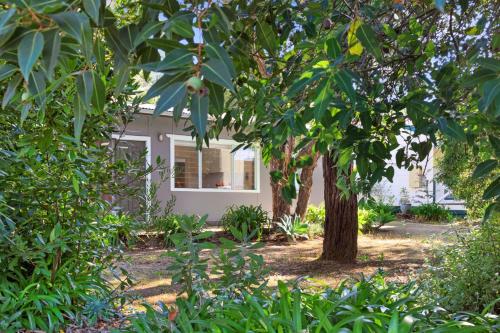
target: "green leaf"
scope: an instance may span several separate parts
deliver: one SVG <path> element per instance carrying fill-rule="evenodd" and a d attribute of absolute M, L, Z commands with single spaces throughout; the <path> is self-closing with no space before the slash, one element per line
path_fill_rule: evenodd
<path fill-rule="evenodd" d="M 344 92 L 345 92 L 352 102 L 356 102 L 356 93 L 353 86 L 354 78 L 347 70 L 343 69 L 339 71 L 333 76 L 333 79 L 337 86 Z"/>
<path fill-rule="evenodd" d="M 114 95 L 119 95 L 125 87 L 130 75 L 130 67 L 126 64 L 128 63 L 121 63 L 121 62 L 117 65 L 116 72 L 116 82 L 114 90 Z"/>
<path fill-rule="evenodd" d="M 43 109 L 45 106 L 46 94 L 46 90 L 45 92 L 46 87 L 45 78 L 42 72 L 36 71 L 31 73 L 30 78 L 28 82 L 28 89 L 30 93 L 34 98 L 38 106 L 39 106 Z"/>
<path fill-rule="evenodd" d="M 134 40 L 133 45 L 135 47 L 139 46 L 140 44 L 144 42 L 148 39 L 153 36 L 158 32 L 159 32 L 164 23 L 160 21 L 161 22 L 157 22 L 153 21 L 148 23 L 147 23 L 136 36 Z"/>
<path fill-rule="evenodd" d="M 2 81 L 8 78 L 14 74 L 17 70 L 17 67 L 11 64 L 5 64 L 0 66 L 0 81 Z"/>
<path fill-rule="evenodd" d="M 103 81 L 99 75 L 95 72 L 92 72 L 92 83 L 93 81 L 92 97 L 91 102 L 93 107 L 100 113 L 104 112 L 106 94 L 105 85 Z"/>
<path fill-rule="evenodd" d="M 224 100 L 224 90 L 221 86 L 214 84 L 210 82 L 206 82 L 206 86 L 209 90 L 209 94 L 210 106 L 211 107 L 215 110 L 217 114 L 221 115 L 223 113 L 225 101 Z"/>
<path fill-rule="evenodd" d="M 498 161 L 494 159 L 491 159 L 484 161 L 477 165 L 472 175 L 472 178 L 480 178 L 485 176 L 488 174 L 497 167 L 498 163 Z"/>
<path fill-rule="evenodd" d="M 91 101 L 93 92 L 93 81 L 92 72 L 88 71 L 84 71 L 79 75 L 78 75 L 76 79 L 76 83 L 77 91 L 79 95 L 81 101 L 85 107 L 90 108 Z"/>
<path fill-rule="evenodd" d="M 200 138 L 204 138 L 206 131 L 206 127 L 208 119 L 208 114 L 209 100 L 208 96 L 202 96 L 199 94 L 194 94 L 191 101 L 191 120 Z"/>
<path fill-rule="evenodd" d="M 496 180 L 491 183 L 486 189 L 483 194 L 483 199 L 486 200 L 487 200 L 500 196 L 500 177 L 497 177 Z"/>
<path fill-rule="evenodd" d="M 276 50 L 277 46 L 277 44 L 275 34 L 271 26 L 265 22 L 260 21 L 262 20 L 257 20 L 256 23 L 256 28 L 257 38 L 258 40 L 262 45 L 269 53 L 274 54 Z"/>
<path fill-rule="evenodd" d="M 364 23 L 360 25 L 356 31 L 356 35 L 366 49 L 375 56 L 376 59 L 381 60 L 382 56 L 381 50 L 378 43 L 377 37 L 375 33 L 369 25 Z"/>
<path fill-rule="evenodd" d="M 76 12 L 64 12 L 52 15 L 51 16 L 58 25 L 59 25 L 62 30 L 75 39 L 80 43 L 84 42 L 83 41 L 83 34 L 90 30 L 90 24 L 88 18 L 85 14 Z"/>
<path fill-rule="evenodd" d="M 486 82 L 483 86 L 482 88 L 483 94 L 483 96 L 479 104 L 479 105 L 482 110 L 482 111 L 486 111 L 493 102 L 496 101 L 500 93 L 500 79 L 497 79 Z M 500 105 L 496 105 L 497 109 L 496 113 L 498 113 L 498 109 L 500 109 Z"/>
<path fill-rule="evenodd" d="M 17 24 L 16 20 L 12 20 L 13 17 L 16 12 L 16 8 L 11 8 L 8 10 L 4 11 L 0 13 L 0 46 L 4 45 L 10 38 L 16 29 L 17 28 Z"/>
<path fill-rule="evenodd" d="M 183 82 L 177 82 L 166 88 L 162 93 L 157 103 L 154 113 L 154 115 L 158 115 L 174 107 L 181 102 L 185 95 L 187 91 L 186 86 Z"/>
<path fill-rule="evenodd" d="M 90 17 L 94 22 L 97 25 L 99 25 L 99 14 L 100 10 L 101 2 L 100 0 L 83 0 L 83 4 L 85 11 Z"/>
<path fill-rule="evenodd" d="M 82 133 L 83 125 L 85 121 L 87 113 L 87 109 L 79 97 L 79 95 L 75 95 L 74 102 L 74 137 L 79 141 Z"/>
<path fill-rule="evenodd" d="M 164 90 L 169 86 L 176 82 L 180 81 L 184 81 L 183 78 L 184 78 L 184 74 L 173 75 L 169 75 L 165 74 L 157 80 L 149 89 L 143 98 L 144 103 L 145 102 L 156 96 L 160 95 L 162 92 Z"/>
<path fill-rule="evenodd" d="M 342 55 L 341 47 L 336 39 L 337 38 L 329 38 L 325 43 L 325 50 L 329 58 L 336 59 Z"/>
<path fill-rule="evenodd" d="M 165 55 L 164 59 L 156 65 L 155 70 L 159 72 L 171 69 L 177 69 L 177 68 L 191 64 L 193 64 L 193 54 L 185 49 L 175 49 Z"/>
<path fill-rule="evenodd" d="M 173 110 L 173 114 L 174 122 L 176 122 L 176 123 L 181 119 L 183 112 L 186 107 L 188 99 L 186 94 L 181 101 L 181 102 L 176 105 Z"/>
<path fill-rule="evenodd" d="M 498 73 L 499 71 L 500 73 L 500 60 L 493 58 L 478 58 L 476 62 L 482 67 L 493 71 Z"/>
<path fill-rule="evenodd" d="M 72 177 L 72 184 L 74 189 L 77 194 L 81 193 L 80 192 L 79 182 L 77 178 L 76 177 Z"/>
<path fill-rule="evenodd" d="M 190 24 L 187 20 L 181 19 L 174 19 L 174 20 L 169 26 L 169 30 L 177 34 L 182 37 L 188 38 L 192 38 L 194 35 L 192 24 Z"/>
<path fill-rule="evenodd" d="M 222 86 L 234 92 L 234 88 L 233 84 L 231 80 L 231 76 L 226 66 L 219 60 L 215 59 L 212 59 L 202 65 L 201 72 L 204 78 L 214 83 Z"/>
<path fill-rule="evenodd" d="M 314 102 L 315 103 L 314 108 L 314 117 L 319 123 L 323 117 L 332 99 L 332 95 L 331 91 L 330 80 L 324 80 L 320 86 L 320 91 Z"/>
<path fill-rule="evenodd" d="M 44 37 L 45 43 L 42 54 L 42 60 L 48 80 L 52 80 L 55 68 L 58 63 L 59 56 L 61 47 L 61 38 L 58 30 L 52 30 L 44 33 Z"/>
<path fill-rule="evenodd" d="M 12 98 L 15 94 L 18 86 L 22 80 L 22 78 L 21 74 L 17 74 L 14 78 L 9 81 L 7 88 L 3 97 L 2 104 L 2 109 L 6 109 L 5 108 L 9 103 Z"/>
<path fill-rule="evenodd" d="M 440 129 L 442 133 L 450 137 L 460 141 L 464 141 L 466 140 L 466 136 L 463 128 L 456 122 L 452 119 L 448 119 L 441 117 L 438 120 L 438 124 Z"/>
<path fill-rule="evenodd" d="M 221 60 L 226 66 L 228 70 L 232 77 L 236 77 L 236 72 L 232 60 L 226 50 L 222 47 L 212 43 L 205 45 L 205 50 L 210 58 L 213 58 Z"/>
<path fill-rule="evenodd" d="M 18 47 L 18 63 L 22 74 L 25 80 L 28 81 L 33 67 L 41 53 L 44 45 L 44 41 L 43 34 L 37 31 L 38 32 L 31 32 L 24 36 L 21 41 Z"/>

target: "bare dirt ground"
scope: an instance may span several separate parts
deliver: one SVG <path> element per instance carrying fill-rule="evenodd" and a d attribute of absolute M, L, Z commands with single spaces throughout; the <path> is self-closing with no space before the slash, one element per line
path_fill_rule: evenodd
<path fill-rule="evenodd" d="M 409 279 L 422 267 L 428 250 L 433 243 L 442 241 L 450 229 L 450 225 L 435 225 L 412 223 L 399 221 L 390 223 L 373 235 L 360 235 L 357 264 L 341 264 L 318 260 L 322 247 L 322 238 L 290 243 L 270 242 L 256 252 L 263 255 L 271 270 L 270 279 L 270 285 L 276 284 L 277 280 L 291 280 L 301 277 L 308 276 L 318 283 L 334 287 L 342 280 L 347 278 L 373 274 L 379 268 L 385 271 L 389 279 L 403 282 Z M 166 269 L 170 259 L 163 255 L 169 250 L 161 249 L 145 249 L 128 252 L 122 266 L 130 272 L 137 283 L 130 292 L 140 298 L 136 304 L 146 301 L 151 304 L 161 301 L 167 303 L 174 302 L 176 293 L 172 285 Z"/>

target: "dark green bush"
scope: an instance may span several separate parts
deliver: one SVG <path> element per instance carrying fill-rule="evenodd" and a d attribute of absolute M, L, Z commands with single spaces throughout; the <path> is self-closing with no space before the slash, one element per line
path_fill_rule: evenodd
<path fill-rule="evenodd" d="M 259 240 L 265 226 L 269 224 L 269 220 L 268 213 L 261 206 L 245 205 L 239 206 L 232 206 L 227 209 L 220 221 L 225 231 L 229 232 L 232 227 L 240 231 L 245 223 L 247 225 L 249 233 L 254 233 Z"/>
<path fill-rule="evenodd" d="M 440 305 L 455 311 L 463 310 L 479 312 L 484 310 L 490 304 L 500 297 L 500 223 L 493 221 L 480 227 L 476 227 L 471 231 L 467 230 L 457 233 L 454 241 L 434 249 L 434 258 L 429 263 L 428 269 L 420 278 L 425 287 L 427 298 L 437 300 Z M 497 305 L 496 312 L 500 310 Z"/>
<path fill-rule="evenodd" d="M 358 210 L 358 220 L 359 228 L 362 233 L 366 233 L 371 232 L 378 229 L 384 225 L 396 219 L 392 205 L 381 202 L 372 201 L 368 201 L 368 202 L 361 204 Z"/>
<path fill-rule="evenodd" d="M 413 215 L 417 217 L 417 219 L 428 222 L 450 222 L 453 218 L 453 216 L 449 210 L 435 203 L 430 203 L 426 204 L 423 204 L 419 206 L 412 207 L 410 211 Z"/>

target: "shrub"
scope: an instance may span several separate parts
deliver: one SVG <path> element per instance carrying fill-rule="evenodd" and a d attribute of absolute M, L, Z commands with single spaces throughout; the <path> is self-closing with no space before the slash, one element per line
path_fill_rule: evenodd
<path fill-rule="evenodd" d="M 325 209 L 324 204 L 320 204 L 319 206 L 309 205 L 306 212 L 304 219 L 306 223 L 311 224 L 319 224 L 324 225 L 325 221 Z"/>
<path fill-rule="evenodd" d="M 163 236 L 164 244 L 168 247 L 173 245 L 171 237 L 176 234 L 182 230 L 181 226 L 184 222 L 184 224 L 191 224 L 200 219 L 195 215 L 170 214 L 161 218 L 157 218 L 155 221 L 156 225 L 155 226 L 156 231 L 160 232 Z"/>
<path fill-rule="evenodd" d="M 396 217 L 392 206 L 381 202 L 371 201 L 360 205 L 360 207 L 358 210 L 358 220 L 359 228 L 362 233 L 367 233 L 378 229 L 389 222 L 394 221 Z"/>
<path fill-rule="evenodd" d="M 110 231 L 108 235 L 110 242 L 113 246 L 118 246 L 122 244 L 126 246 L 133 245 L 136 239 L 137 235 L 137 231 L 140 226 L 137 222 L 128 215 L 119 213 L 121 214 L 109 214 L 104 217 L 103 222 L 110 227 Z"/>
<path fill-rule="evenodd" d="M 412 207 L 410 212 L 414 215 L 420 220 L 430 222 L 450 222 L 453 218 L 451 212 L 447 209 L 435 203 L 429 203 L 427 204 L 423 204 L 419 206 Z"/>
<path fill-rule="evenodd" d="M 465 232 L 457 233 L 454 242 L 441 246 L 434 250 L 434 255 L 426 272 L 422 275 L 421 279 L 429 299 L 438 299 L 440 305 L 453 310 L 481 311 L 499 297 L 500 281 L 500 226 L 498 222 L 492 222 L 479 227 L 474 227 L 471 232 Z M 497 305 L 496 312 L 500 310 Z"/>
<path fill-rule="evenodd" d="M 251 233 L 255 231 L 255 234 L 258 239 L 261 237 L 264 227 L 269 224 L 269 220 L 268 213 L 260 205 L 258 206 L 249 205 L 249 206 L 242 205 L 240 206 L 232 206 L 227 209 L 220 221 L 225 231 L 230 232 L 231 227 L 241 231 L 244 224 L 247 225 L 248 231 Z"/>
<path fill-rule="evenodd" d="M 302 223 L 298 216 L 293 217 L 291 216 L 283 216 L 277 224 L 278 228 L 281 232 L 286 237 L 288 241 L 295 241 L 299 237 L 303 237 L 308 238 L 308 231 L 309 227 L 308 224 Z"/>

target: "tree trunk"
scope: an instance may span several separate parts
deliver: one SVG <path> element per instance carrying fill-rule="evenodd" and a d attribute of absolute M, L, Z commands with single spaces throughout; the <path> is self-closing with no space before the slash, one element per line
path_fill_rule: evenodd
<path fill-rule="evenodd" d="M 309 200 L 312 189 L 313 183 L 313 174 L 318 162 L 319 157 L 319 153 L 316 153 L 312 156 L 313 160 L 312 164 L 303 168 L 302 169 L 300 177 L 300 185 L 295 211 L 295 216 L 299 216 L 302 220 L 306 213 Z"/>
<path fill-rule="evenodd" d="M 286 201 L 283 196 L 282 191 L 283 186 L 281 181 L 277 182 L 273 182 L 271 179 L 272 201 L 273 221 L 279 221 L 282 217 L 286 215 L 290 215 L 291 208 L 291 204 Z M 294 137 L 289 137 L 286 142 L 281 148 L 281 156 L 277 157 L 273 156 L 270 162 L 270 171 L 279 171 L 283 173 L 283 179 L 288 179 L 289 172 L 288 167 L 291 160 L 292 154 L 294 147 Z"/>
<path fill-rule="evenodd" d="M 343 198 L 340 190 L 336 187 L 337 179 L 337 172 L 336 163 L 332 158 L 332 154 L 324 154 L 323 163 L 324 187 L 325 211 L 325 224 L 323 246 L 323 252 L 320 259 L 327 260 L 332 260 L 340 262 L 355 262 L 357 254 L 358 223 L 357 212 L 357 198 L 354 193 L 347 198 Z"/>

